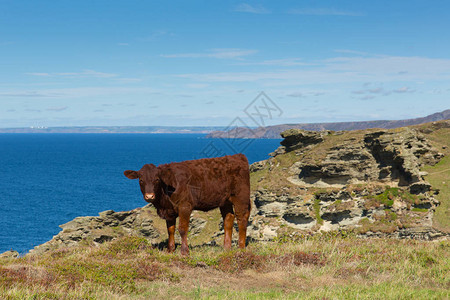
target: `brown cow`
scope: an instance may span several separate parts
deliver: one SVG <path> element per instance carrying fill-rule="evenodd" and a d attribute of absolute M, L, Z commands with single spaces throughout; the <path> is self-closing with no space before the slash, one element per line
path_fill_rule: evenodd
<path fill-rule="evenodd" d="M 187 161 L 156 166 L 152 164 L 146 164 L 138 171 L 126 170 L 123 175 L 131 179 L 139 178 L 140 188 L 145 200 L 151 203 L 156 207 L 158 215 L 166 221 L 169 236 L 168 243 L 169 252 L 174 251 L 175 247 L 174 237 L 176 218 L 180 216 L 178 229 L 182 240 L 181 251 L 182 255 L 188 255 L 187 235 L 191 212 L 195 210 L 208 211 L 219 207 L 224 221 L 224 249 L 231 249 L 231 239 L 234 220 L 236 215 L 239 231 L 239 248 L 245 248 L 247 224 L 250 212 L 250 186 L 248 161 L 244 154 L 236 154 L 236 155 Z"/>

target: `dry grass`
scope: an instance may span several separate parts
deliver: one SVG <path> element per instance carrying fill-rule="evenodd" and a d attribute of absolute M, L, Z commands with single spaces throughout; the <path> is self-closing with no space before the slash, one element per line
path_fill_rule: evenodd
<path fill-rule="evenodd" d="M 78 247 L 53 251 L 40 256 L 29 256 L 17 259 L 0 261 L 0 299 L 117 299 L 174 298 L 178 299 L 193 298 L 230 298 L 234 299 L 271 298 L 303 299 L 330 298 L 351 298 L 370 299 L 378 297 L 407 299 L 412 295 L 416 298 L 428 299 L 437 298 L 444 299 L 449 296 L 450 280 L 449 242 L 424 242 L 408 240 L 360 239 L 317 235 L 294 242 L 250 244 L 247 250 L 224 251 L 221 247 L 192 247 L 190 257 L 181 257 L 179 253 L 171 254 L 155 249 L 144 239 L 129 237 L 96 247 Z"/>

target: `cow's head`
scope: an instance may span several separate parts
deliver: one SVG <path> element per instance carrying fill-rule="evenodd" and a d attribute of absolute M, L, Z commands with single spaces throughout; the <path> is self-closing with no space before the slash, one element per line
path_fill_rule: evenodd
<path fill-rule="evenodd" d="M 124 171 L 124 175 L 130 179 L 139 179 L 140 188 L 144 198 L 148 202 L 153 202 L 156 198 L 160 188 L 161 182 L 159 175 L 159 170 L 155 165 L 151 164 L 146 164 L 138 171 L 128 170 Z"/>

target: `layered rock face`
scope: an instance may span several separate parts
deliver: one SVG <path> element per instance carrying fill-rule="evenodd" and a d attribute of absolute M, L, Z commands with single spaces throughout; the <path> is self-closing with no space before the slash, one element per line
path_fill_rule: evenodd
<path fill-rule="evenodd" d="M 34 248 L 30 253 L 37 254 L 53 249 L 63 247 L 76 245 L 81 242 L 90 243 L 94 245 L 109 241 L 121 236 L 130 235 L 144 237 L 154 242 L 158 240 L 160 234 L 153 225 L 153 217 L 150 207 L 144 207 L 135 209 L 130 211 L 118 212 L 111 210 L 102 212 L 97 216 L 78 217 L 71 221 L 59 226 L 63 229 L 50 241 Z"/>
<path fill-rule="evenodd" d="M 426 142 L 424 136 L 412 129 L 405 128 L 397 132 L 379 131 L 367 133 L 359 139 L 354 137 L 343 141 L 326 149 L 327 153 L 323 160 L 313 162 L 309 161 L 298 161 L 289 168 L 292 175 L 288 180 L 299 185 L 321 187 L 341 187 L 348 184 L 371 182 L 379 182 L 399 186 L 408 186 L 412 193 L 425 192 L 430 189 L 430 185 L 423 180 L 424 173 L 420 173 L 420 167 L 424 164 L 435 164 L 444 156 L 435 150 Z M 296 150 L 296 155 L 300 155 L 307 151 L 314 151 L 314 145 L 323 142 L 323 137 L 329 135 L 341 135 L 341 132 L 316 132 L 300 130 L 290 130 L 281 134 L 286 138 L 281 143 L 282 147 L 276 150 L 274 156 Z"/>
<path fill-rule="evenodd" d="M 146 238 L 151 242 L 156 245 L 167 239 L 167 233 L 164 221 L 158 217 L 156 211 L 150 203 L 146 206 L 129 211 L 116 212 L 112 210 L 100 212 L 98 216 L 94 216 L 78 217 L 71 221 L 59 226 L 63 229 L 49 241 L 36 247 L 30 251 L 30 254 L 39 254 L 54 249 L 82 244 L 95 246 L 102 243 L 110 241 L 123 236 L 137 236 Z M 192 217 L 190 224 L 190 237 L 195 236 L 199 234 L 207 221 L 198 217 Z M 177 236 L 177 242 L 180 240 Z"/>
<path fill-rule="evenodd" d="M 374 190 L 363 189 L 357 193 L 345 190 L 325 191 L 318 192 L 310 199 L 300 196 L 281 195 L 264 190 L 259 190 L 254 194 L 255 208 L 249 229 L 249 237 L 256 241 L 267 241 L 286 236 L 309 234 L 321 231 L 354 231 L 361 236 L 381 236 L 403 238 L 435 239 L 447 235 L 432 228 L 432 219 L 434 210 L 439 202 L 429 195 L 424 197 L 415 197 L 395 189 L 384 190 L 380 187 L 379 194 L 374 196 Z"/>
<path fill-rule="evenodd" d="M 251 238 L 255 240 L 270 240 L 286 234 L 306 233 L 336 230 L 353 230 L 362 235 L 384 235 L 402 238 L 408 237 L 431 239 L 444 235 L 431 228 L 433 212 L 439 203 L 434 196 L 437 191 L 433 191 L 431 185 L 423 179 L 426 174 L 419 169 L 426 164 L 435 165 L 443 156 L 427 142 L 423 135 L 414 129 L 403 128 L 394 130 L 371 130 L 363 132 L 337 132 L 327 131 L 317 132 L 294 129 L 283 132 L 281 145 L 268 160 L 256 163 L 251 166 L 252 176 L 257 178 L 256 190 L 253 195 L 255 206 L 251 227 Z"/>

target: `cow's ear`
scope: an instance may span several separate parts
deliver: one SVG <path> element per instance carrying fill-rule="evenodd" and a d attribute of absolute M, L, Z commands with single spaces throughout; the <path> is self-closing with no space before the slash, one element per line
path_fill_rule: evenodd
<path fill-rule="evenodd" d="M 125 172 L 124 170 L 124 174 L 127 178 L 132 179 L 137 179 L 139 177 L 137 171 L 130 170 L 126 170 Z"/>

